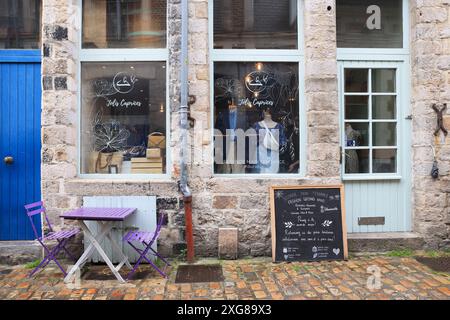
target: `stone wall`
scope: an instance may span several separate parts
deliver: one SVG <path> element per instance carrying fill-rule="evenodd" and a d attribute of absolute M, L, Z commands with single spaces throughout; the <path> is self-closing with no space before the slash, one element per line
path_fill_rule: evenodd
<path fill-rule="evenodd" d="M 450 109 L 450 2 L 446 0 L 426 0 L 424 1 L 411 1 L 411 50 L 412 92 L 411 103 L 413 119 L 412 151 L 413 169 L 413 198 L 414 230 L 424 236 L 428 247 L 436 249 L 450 246 L 450 213 L 449 209 L 450 197 L 450 138 L 443 135 L 433 136 L 436 128 L 436 115 L 431 107 L 434 103 L 439 104 L 448 103 Z M 435 148 L 440 171 L 440 178 L 436 180 L 432 179 L 430 174 L 433 163 L 433 152 L 431 146 Z M 450 111 L 448 108 L 444 116 L 446 128 L 450 129 Z"/>
<path fill-rule="evenodd" d="M 239 256 L 271 255 L 269 199 L 270 185 L 325 184 L 340 184 L 339 143 L 339 114 L 336 55 L 335 0 L 305 0 L 304 21 L 305 75 L 304 79 L 307 138 L 306 151 L 306 175 L 304 179 L 288 179 L 222 178 L 213 175 L 211 129 L 210 83 L 208 21 L 208 0 L 189 0 L 189 93 L 196 96 L 196 102 L 191 108 L 191 116 L 196 120 L 194 129 L 190 131 L 190 153 L 192 157 L 189 167 L 190 184 L 193 194 L 193 210 L 195 241 L 197 256 L 217 256 L 219 227 L 235 227 L 239 229 Z M 66 210 L 81 206 L 83 196 L 100 195 L 157 195 L 158 211 L 167 213 L 168 218 L 161 235 L 160 250 L 165 254 L 178 254 L 184 247 L 184 209 L 177 185 L 179 174 L 179 132 L 178 128 L 180 31 L 180 0 L 169 0 L 169 88 L 171 119 L 171 137 L 169 150 L 172 159 L 171 178 L 162 181 L 152 180 L 94 180 L 77 178 L 77 95 L 77 71 L 79 42 L 77 22 L 80 14 L 76 0 L 44 0 L 43 29 L 43 48 L 42 177 L 43 196 L 53 220 L 60 224 L 57 217 Z M 414 138 L 414 185 L 415 219 L 414 230 L 426 235 L 429 247 L 448 246 L 449 230 L 449 142 L 437 144 L 432 134 L 435 126 L 435 117 L 430 108 L 431 103 L 449 101 L 450 61 L 449 1 L 411 1 L 416 4 L 411 8 L 412 24 L 412 58 L 413 82 L 412 99 Z M 436 144 L 443 176 L 436 182 L 429 178 L 432 158 L 429 144 Z M 447 126 L 450 129 L 450 117 L 446 116 Z"/>
<path fill-rule="evenodd" d="M 166 214 L 165 225 L 161 232 L 160 250 L 165 254 L 179 253 L 184 247 L 183 214 L 183 205 L 180 201 L 176 182 L 179 169 L 175 166 L 167 169 L 173 172 L 173 178 L 160 183 L 155 181 L 89 180 L 77 178 L 78 149 L 77 145 L 78 127 L 78 80 L 80 76 L 77 71 L 80 44 L 79 33 L 80 9 L 77 0 L 43 0 L 43 50 L 42 71 L 43 75 L 42 132 L 42 193 L 51 221 L 58 226 L 67 223 L 58 218 L 62 212 L 82 206 L 82 196 L 102 195 L 106 196 L 123 195 L 157 196 L 158 212 Z M 173 0 L 168 3 L 170 19 L 167 41 L 171 58 L 169 62 L 169 87 L 171 118 L 171 131 L 174 138 L 171 143 L 172 157 L 176 165 L 179 150 L 176 143 L 178 120 L 176 113 L 179 103 L 179 86 L 178 82 L 180 42 L 180 19 L 179 0 Z M 79 237 L 75 242 L 81 242 Z"/>

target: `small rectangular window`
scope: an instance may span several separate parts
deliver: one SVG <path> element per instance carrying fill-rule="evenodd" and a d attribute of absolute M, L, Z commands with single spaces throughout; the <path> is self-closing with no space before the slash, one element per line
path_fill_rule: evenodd
<path fill-rule="evenodd" d="M 82 34 L 83 42 L 82 47 L 87 49 L 90 48 L 166 48 L 166 32 L 167 0 L 85 0 L 83 2 L 83 23 Z"/>
<path fill-rule="evenodd" d="M 297 6 L 297 0 L 280 0 L 276 1 L 266 0 L 223 0 L 219 1 L 214 1 L 214 49 L 298 49 Z"/>
<path fill-rule="evenodd" d="M 39 0 L 15 0 L 13 1 L 0 1 L 0 49 L 40 49 L 41 1 Z"/>
<path fill-rule="evenodd" d="M 165 174 L 166 167 L 166 62 L 82 62 L 81 92 L 82 96 L 81 113 L 81 174 Z"/>
<path fill-rule="evenodd" d="M 403 9 L 402 0 L 380 0 L 376 1 L 368 0 L 336 0 L 336 7 L 337 29 L 337 44 L 338 48 L 403 48 Z"/>
<path fill-rule="evenodd" d="M 215 163 L 214 168 L 216 174 L 298 174 L 300 150 L 299 143 L 299 64 L 292 62 L 287 63 L 269 62 L 214 62 L 214 139 Z"/>

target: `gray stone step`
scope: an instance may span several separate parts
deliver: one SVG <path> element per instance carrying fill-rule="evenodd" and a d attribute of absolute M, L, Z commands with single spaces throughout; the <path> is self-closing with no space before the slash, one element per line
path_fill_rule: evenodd
<path fill-rule="evenodd" d="M 0 264 L 13 265 L 17 265 L 27 263 L 42 258 L 42 246 L 38 242 L 34 241 L 0 241 Z"/>
<path fill-rule="evenodd" d="M 348 233 L 348 246 L 350 252 L 382 252 L 403 249 L 419 250 L 424 248 L 425 242 L 422 236 L 418 234 L 410 232 L 394 232 L 390 233 Z"/>

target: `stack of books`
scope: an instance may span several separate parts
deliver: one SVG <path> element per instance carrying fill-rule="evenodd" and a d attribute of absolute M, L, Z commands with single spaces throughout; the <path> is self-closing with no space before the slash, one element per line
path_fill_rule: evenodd
<path fill-rule="evenodd" d="M 131 158 L 131 173 L 138 174 L 163 174 L 163 158 L 161 155 L 161 149 L 156 149 L 159 151 L 154 151 L 151 149 L 147 149 L 147 158 Z"/>

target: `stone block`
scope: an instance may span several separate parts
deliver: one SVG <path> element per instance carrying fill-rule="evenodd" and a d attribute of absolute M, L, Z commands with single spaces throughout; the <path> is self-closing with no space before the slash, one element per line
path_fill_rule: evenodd
<path fill-rule="evenodd" d="M 218 254 L 220 259 L 238 259 L 238 228 L 219 228 L 218 245 Z"/>
<path fill-rule="evenodd" d="M 42 80 L 43 88 L 44 91 L 48 90 L 52 90 L 53 88 L 53 78 L 50 76 L 43 76 Z"/>
<path fill-rule="evenodd" d="M 45 36 L 49 39 L 60 41 L 69 39 L 68 38 L 68 28 L 57 25 L 52 25 L 50 26 L 48 25 L 44 27 L 44 30 Z"/>
<path fill-rule="evenodd" d="M 214 196 L 213 201 L 213 208 L 216 209 L 233 209 L 237 207 L 237 197 L 233 196 Z"/>

